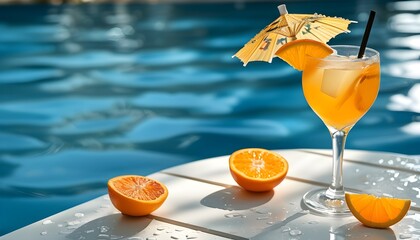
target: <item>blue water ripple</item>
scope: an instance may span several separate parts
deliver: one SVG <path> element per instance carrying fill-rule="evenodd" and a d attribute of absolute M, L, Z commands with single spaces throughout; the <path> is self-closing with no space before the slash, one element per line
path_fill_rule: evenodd
<path fill-rule="evenodd" d="M 0 73 L 0 84 L 7 84 L 26 83 L 35 82 L 46 79 L 62 77 L 64 74 L 63 70 L 51 68 L 49 69 L 35 69 L 21 68 L 17 68 L 19 69 L 1 70 Z"/>
<path fill-rule="evenodd" d="M 38 43 L 40 44 L 30 42 L 30 43 L 26 42 L 24 43 L 14 42 L 10 42 L 6 44 L 0 44 L 0 60 L 6 57 L 9 57 L 15 55 L 19 55 L 24 56 L 28 54 L 30 55 L 35 54 L 44 54 L 53 52 L 56 48 L 56 47 L 43 43 Z"/>
<path fill-rule="evenodd" d="M 118 54 L 107 51 L 87 51 L 79 53 L 70 55 L 64 57 L 57 55 L 51 55 L 39 56 L 35 58 L 29 56 L 10 59 L 7 64 L 11 66 L 43 65 L 55 67 L 62 69 L 84 68 L 107 67 L 113 66 L 121 64 L 129 64 L 134 62 L 133 56 L 129 54 Z"/>
<path fill-rule="evenodd" d="M 117 132 L 122 130 L 118 130 L 125 126 L 129 123 L 133 122 L 133 118 L 129 116 L 125 116 L 121 117 L 117 117 L 115 118 L 107 117 L 96 119 L 85 119 L 75 120 L 63 126 L 52 127 L 51 132 L 52 134 L 63 135 L 68 135 L 72 136 L 93 134 L 98 133 L 104 134 L 107 132 L 113 132 L 111 131 Z"/>
<path fill-rule="evenodd" d="M 205 84 L 225 81 L 229 80 L 228 76 L 222 73 L 204 68 L 183 66 L 175 69 L 169 69 L 158 71 L 125 72 L 120 70 L 112 70 L 92 71 L 90 75 L 93 78 L 97 78 L 111 84 L 128 87 L 147 87 L 174 86 L 182 84 L 195 85 L 200 85 Z"/>
<path fill-rule="evenodd" d="M 24 102 L 16 102 L 4 103 L 0 106 L 0 110 L 23 112 L 33 114 L 37 114 L 46 115 L 52 118 L 59 120 L 64 120 L 69 117 L 81 115 L 85 113 L 101 112 L 107 110 L 112 109 L 122 101 L 117 98 L 102 98 L 102 99 L 83 97 L 62 97 L 60 98 L 34 101 Z"/>
<path fill-rule="evenodd" d="M 47 114 L 33 113 L 28 112 L 24 110 L 23 111 L 9 110 L 0 109 L 0 116 L 2 116 L 0 119 L 0 125 L 2 125 L 6 126 L 11 124 L 12 123 L 16 125 L 20 125 L 39 126 L 44 125 L 48 126 L 54 122 L 52 118 Z"/>
<path fill-rule="evenodd" d="M 154 141 L 171 138 L 186 134 L 199 134 L 208 133 L 224 135 L 244 136 L 265 137 L 269 138 L 278 137 L 286 137 L 292 134 L 298 134 L 312 129 L 317 126 L 317 122 L 314 123 L 311 119 L 296 118 L 296 114 L 290 114 L 284 115 L 283 114 L 270 116 L 249 118 L 228 118 L 209 120 L 204 119 L 182 118 L 173 119 L 164 117 L 158 117 L 146 119 L 142 124 L 137 126 L 124 136 L 124 139 L 110 138 L 109 142 L 117 142 L 121 141 L 126 142 L 137 142 L 135 143 Z"/>
<path fill-rule="evenodd" d="M 202 59 L 203 59 L 203 55 L 199 52 L 195 50 L 182 48 L 168 48 L 170 49 L 149 50 L 145 50 L 138 53 L 135 57 L 136 63 L 147 66 L 156 66 L 176 64 L 177 65 L 185 64 Z M 204 60 L 206 57 L 204 55 Z"/>
<path fill-rule="evenodd" d="M 26 163 L 18 168 L 12 177 L 7 177 L 2 179 L 2 186 L 33 188 L 33 192 L 45 190 L 51 196 L 60 195 L 60 191 L 56 189 L 47 190 L 50 188 L 66 188 L 70 189 L 74 186 L 85 183 L 99 182 L 106 185 L 105 180 L 118 175 L 130 174 L 145 175 L 153 173 L 158 165 L 162 169 L 186 162 L 192 159 L 179 155 L 137 150 L 138 151 L 114 150 L 105 151 L 71 150 L 67 150 L 54 154 L 26 157 L 5 157 L 4 160 L 12 164 Z M 115 161 L 120 161 L 125 163 L 115 165 Z M 60 179 L 60 181 L 51 181 L 51 179 Z M 91 174 L 98 172 L 102 174 Z M 85 160 L 90 158 L 90 162 Z"/>
<path fill-rule="evenodd" d="M 4 33 L 0 35 L 0 42 L 4 42 L 5 45 L 8 42 L 20 42 L 24 43 L 27 42 L 31 44 L 35 42 L 39 43 L 39 42 L 43 43 L 50 42 L 58 42 L 64 40 L 69 37 L 68 31 L 64 28 L 60 26 L 56 25 L 42 25 L 20 26 L 16 26 L 0 25 L 0 32 Z"/>
<path fill-rule="evenodd" d="M 211 29 L 215 28 L 220 30 L 221 29 L 226 29 L 230 30 L 233 28 L 244 27 L 255 24 L 255 19 L 244 20 L 244 19 L 237 20 L 225 21 L 221 19 L 213 19 L 215 18 L 207 19 L 202 19 L 192 18 L 188 16 L 182 19 L 174 19 L 173 21 L 165 22 L 164 27 L 165 31 L 191 31 L 191 29 Z M 143 30 L 155 30 L 157 26 L 156 25 L 156 19 L 152 19 L 147 21 L 142 21 L 137 24 L 136 27 Z"/>
<path fill-rule="evenodd" d="M 0 142 L 3 144 L 0 144 L 0 151 L 17 151 L 38 149 L 42 149 L 48 146 L 48 144 L 28 135 L 16 134 L 1 132 L 0 133 Z"/>
<path fill-rule="evenodd" d="M 215 114 L 224 114 L 262 109 L 276 108 L 280 108 L 285 111 L 306 108 L 307 104 L 303 97 L 302 90 L 290 87 L 283 88 L 264 90 L 264 94 L 259 94 L 259 91 L 247 88 L 242 88 L 226 89 L 220 92 L 202 93 L 175 93 L 153 92 L 149 92 L 139 96 L 134 99 L 131 104 L 138 107 L 178 109 L 187 110 L 198 113 Z M 292 99 L 297 98 L 293 101 L 288 101 L 285 99 Z M 301 99 L 295 97 L 301 94 Z"/>
<path fill-rule="evenodd" d="M 39 84 L 39 89 L 40 89 L 46 92 L 55 93 L 62 93 L 76 91 L 77 89 L 81 89 L 98 83 L 96 82 L 99 82 L 94 79 L 85 76 L 85 75 L 76 73 L 72 75 L 65 78 L 60 78 L 59 80 L 50 82 L 44 82 Z"/>
<path fill-rule="evenodd" d="M 131 101 L 131 104 L 138 107 L 157 108 L 163 108 L 178 109 L 191 110 L 197 112 L 217 114 L 224 114 L 232 112 L 232 108 L 238 103 L 238 99 L 233 92 L 231 96 L 218 97 L 213 94 L 177 93 L 149 92 L 140 96 Z"/>

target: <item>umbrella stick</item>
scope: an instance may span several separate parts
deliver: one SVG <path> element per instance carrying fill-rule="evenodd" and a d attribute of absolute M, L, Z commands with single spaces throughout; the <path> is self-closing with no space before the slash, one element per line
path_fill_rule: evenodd
<path fill-rule="evenodd" d="M 368 22 L 366 26 L 365 30 L 361 44 L 358 55 L 358 58 L 362 58 L 364 54 L 367 44 L 370 33 L 372 27 L 376 12 L 375 11 L 371 11 L 369 17 Z"/>

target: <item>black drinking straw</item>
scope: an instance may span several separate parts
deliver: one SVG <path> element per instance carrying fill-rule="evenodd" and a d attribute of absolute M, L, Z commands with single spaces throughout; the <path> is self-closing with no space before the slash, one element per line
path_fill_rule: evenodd
<path fill-rule="evenodd" d="M 376 12 L 375 11 L 371 11 L 369 16 L 368 23 L 367 23 L 363 37 L 360 48 L 359 49 L 358 58 L 362 58 L 364 54 L 367 44 L 370 33 L 372 27 Z"/>

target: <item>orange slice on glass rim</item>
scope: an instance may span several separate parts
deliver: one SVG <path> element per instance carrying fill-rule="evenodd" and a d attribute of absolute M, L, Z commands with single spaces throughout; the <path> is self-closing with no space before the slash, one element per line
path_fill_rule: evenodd
<path fill-rule="evenodd" d="M 150 214 L 161 206 L 168 196 L 168 191 L 165 185 L 157 181 L 147 177 L 134 175 L 125 175 L 113 178 L 108 181 L 108 191 L 111 202 L 122 214 L 133 216 L 144 216 Z"/>
<path fill-rule="evenodd" d="M 306 39 L 298 39 L 300 40 L 295 40 L 285 44 L 277 50 L 276 55 L 280 58 L 299 71 L 303 71 L 304 67 L 305 67 L 306 61 L 307 56 L 319 58 L 323 58 L 333 53 L 333 49 L 326 44 L 314 40 Z"/>
<path fill-rule="evenodd" d="M 242 149 L 232 153 L 229 159 L 229 166 L 231 174 L 234 179 L 240 186 L 249 191 L 259 192 L 270 191 L 280 183 L 281 183 L 286 176 L 288 169 L 288 162 L 282 156 L 275 152 L 259 148 L 248 148 L 246 149 Z"/>
<path fill-rule="evenodd" d="M 352 194 L 346 193 L 345 196 L 347 205 L 352 213 L 360 222 L 366 226 L 374 228 L 387 228 L 395 224 L 401 220 L 407 213 L 410 207 L 411 200 L 407 199 L 403 199 L 383 197 L 377 197 L 372 195 L 366 194 Z"/>

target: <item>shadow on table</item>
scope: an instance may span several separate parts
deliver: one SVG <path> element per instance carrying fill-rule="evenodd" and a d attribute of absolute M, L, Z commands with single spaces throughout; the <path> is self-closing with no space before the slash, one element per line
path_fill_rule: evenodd
<path fill-rule="evenodd" d="M 259 193 L 250 192 L 243 189 L 239 187 L 234 186 L 234 187 L 227 188 L 213 193 L 207 196 L 200 201 L 201 204 L 208 207 L 226 210 L 244 210 L 256 207 L 264 204 L 271 200 L 274 194 L 274 191 L 265 192 Z"/>
<path fill-rule="evenodd" d="M 119 213 L 99 218 L 86 223 L 73 231 L 73 232 L 66 237 L 69 239 L 82 239 L 86 240 L 107 239 L 119 239 L 131 237 L 137 234 L 145 229 L 150 223 L 153 219 L 145 218 L 138 218 L 126 216 Z"/>
<path fill-rule="evenodd" d="M 397 239 L 394 232 L 391 228 L 381 229 L 370 228 L 364 226 L 358 222 L 351 222 L 353 223 L 346 224 L 336 229 L 333 233 L 336 239 L 356 240 L 357 239 L 368 239 L 389 240 L 395 240 Z"/>

